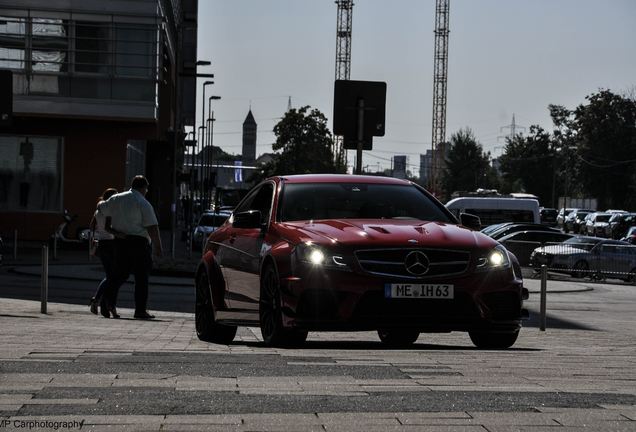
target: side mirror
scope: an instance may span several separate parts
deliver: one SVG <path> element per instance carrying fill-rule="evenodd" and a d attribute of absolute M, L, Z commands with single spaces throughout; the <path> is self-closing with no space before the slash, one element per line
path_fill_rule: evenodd
<path fill-rule="evenodd" d="M 481 225 L 480 218 L 474 215 L 466 213 L 461 213 L 459 217 L 460 223 L 462 225 L 473 230 L 478 231 L 481 229 Z"/>
<path fill-rule="evenodd" d="M 233 221 L 232 226 L 236 228 L 250 229 L 261 228 L 261 212 L 257 210 L 251 210 L 243 212 L 233 214 Z"/>

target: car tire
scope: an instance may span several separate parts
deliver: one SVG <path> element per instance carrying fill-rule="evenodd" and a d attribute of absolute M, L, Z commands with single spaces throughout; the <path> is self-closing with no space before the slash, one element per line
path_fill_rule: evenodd
<path fill-rule="evenodd" d="M 267 265 L 263 271 L 261 277 L 261 282 L 259 306 L 259 317 L 261 333 L 264 343 L 269 346 L 286 347 L 302 345 L 306 340 L 308 333 L 307 331 L 298 329 L 288 329 L 284 328 L 282 320 L 282 306 L 280 292 L 280 280 L 277 272 L 273 265 Z"/>
<path fill-rule="evenodd" d="M 195 324 L 197 336 L 200 340 L 217 344 L 229 345 L 233 341 L 237 331 L 237 327 L 216 323 L 215 310 L 210 291 L 209 280 L 207 273 L 203 270 L 198 276 L 196 280 Z"/>
<path fill-rule="evenodd" d="M 469 331 L 469 335 L 471 340 L 476 347 L 480 349 L 507 349 L 514 345 L 519 335 L 519 329 L 511 333 L 504 333 L 484 331 Z"/>
<path fill-rule="evenodd" d="M 579 278 L 583 278 L 587 276 L 588 275 L 589 267 L 588 263 L 585 261 L 581 260 L 576 262 L 573 267 L 572 267 L 574 271 L 571 274 L 572 277 Z"/>
<path fill-rule="evenodd" d="M 386 345 L 392 347 L 406 347 L 410 346 L 418 339 L 420 332 L 416 330 L 412 329 L 393 329 L 389 330 L 385 329 L 379 329 L 377 332 L 381 342 Z"/>

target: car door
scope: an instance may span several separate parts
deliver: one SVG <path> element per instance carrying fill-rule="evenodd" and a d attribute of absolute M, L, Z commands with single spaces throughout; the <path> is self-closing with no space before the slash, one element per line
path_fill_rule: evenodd
<path fill-rule="evenodd" d="M 231 259 L 226 261 L 226 271 L 229 275 L 228 292 L 231 308 L 239 311 L 258 313 L 260 288 L 260 265 L 264 250 L 267 246 L 264 241 L 266 232 L 262 227 L 254 228 L 241 228 L 233 227 L 232 234 L 228 237 L 226 248 L 231 251 Z M 273 182 L 266 182 L 253 191 L 248 198 L 235 210 L 234 215 L 251 210 L 257 210 L 261 212 L 261 224 L 264 228 L 268 226 L 275 187 Z"/>

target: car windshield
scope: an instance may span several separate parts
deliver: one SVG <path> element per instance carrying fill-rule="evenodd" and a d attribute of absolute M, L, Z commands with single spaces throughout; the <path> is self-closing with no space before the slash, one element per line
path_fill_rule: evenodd
<path fill-rule="evenodd" d="M 228 216 L 224 215 L 204 215 L 200 217 L 199 226 L 205 226 L 218 227 L 222 225 L 228 218 Z"/>
<path fill-rule="evenodd" d="M 412 219 L 425 221 L 448 222 L 454 222 L 436 203 L 415 186 L 405 185 L 338 183 L 294 183 L 285 185 L 283 191 L 281 215 L 281 221 L 319 220 L 324 219 Z"/>
<path fill-rule="evenodd" d="M 598 215 L 595 220 L 597 222 L 608 222 L 611 216 L 612 215 Z"/>
<path fill-rule="evenodd" d="M 584 250 L 589 251 L 595 247 L 598 243 L 602 241 L 602 239 L 573 237 L 573 238 L 567 240 L 562 244 L 575 248 Z"/>

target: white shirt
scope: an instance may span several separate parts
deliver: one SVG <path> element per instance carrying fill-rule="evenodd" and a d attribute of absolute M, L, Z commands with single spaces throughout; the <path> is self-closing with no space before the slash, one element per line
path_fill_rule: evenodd
<path fill-rule="evenodd" d="M 112 228 L 127 235 L 132 235 L 146 237 L 150 242 L 150 237 L 146 228 L 158 224 L 154 210 L 152 206 L 139 191 L 132 189 L 128 191 L 114 195 L 106 201 L 98 204 L 98 211 L 102 213 L 106 217 L 110 216 Z"/>
<path fill-rule="evenodd" d="M 95 221 L 94 239 L 99 240 L 114 240 L 114 235 L 108 232 L 105 227 L 106 218 L 103 213 L 98 210 L 97 209 L 94 215 Z M 99 205 L 105 201 L 101 201 L 97 204 Z"/>

